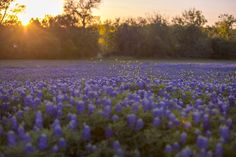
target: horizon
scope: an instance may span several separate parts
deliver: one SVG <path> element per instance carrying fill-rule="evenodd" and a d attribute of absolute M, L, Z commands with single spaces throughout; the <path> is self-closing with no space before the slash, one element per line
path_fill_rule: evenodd
<path fill-rule="evenodd" d="M 157 1 L 153 0 L 145 0 L 145 4 L 143 0 L 131 0 L 127 1 L 123 0 L 115 1 L 117 0 L 102 0 L 101 4 L 98 8 L 93 10 L 93 14 L 100 17 L 101 21 L 104 21 L 108 19 L 114 19 L 119 17 L 122 18 L 129 18 L 143 17 L 147 15 L 155 13 L 159 13 L 165 17 L 170 20 L 172 18 L 181 14 L 185 10 L 191 8 L 195 8 L 202 11 L 207 20 L 208 20 L 207 25 L 213 25 L 217 21 L 220 14 L 227 13 L 236 16 L 236 2 L 232 0 L 225 0 L 227 1 L 219 0 L 209 0 L 206 2 L 203 0 L 182 0 L 182 3 L 176 3 L 176 5 L 171 5 L 174 3 L 173 0 L 161 0 Z M 63 8 L 64 0 L 56 0 L 46 1 L 48 0 L 34 1 L 34 2 L 27 0 L 17 0 L 17 2 L 25 5 L 26 7 L 25 11 L 18 16 L 23 24 L 27 24 L 31 18 L 42 18 L 46 15 L 50 15 L 55 16 L 63 13 Z M 209 11 L 209 9 L 213 3 L 215 5 Z"/>

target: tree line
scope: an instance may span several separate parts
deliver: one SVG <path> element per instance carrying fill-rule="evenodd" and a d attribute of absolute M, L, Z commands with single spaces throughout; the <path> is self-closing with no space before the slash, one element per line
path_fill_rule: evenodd
<path fill-rule="evenodd" d="M 236 31 L 235 27 L 236 19 L 233 15 L 227 14 L 220 15 L 218 22 L 211 26 L 207 26 L 207 20 L 201 11 L 194 8 L 186 10 L 180 15 L 175 17 L 170 20 L 158 13 L 154 13 L 144 17 L 121 19 L 119 18 L 102 22 L 98 19 L 100 18 L 92 15 L 92 10 L 100 5 L 101 0 L 65 0 L 64 9 L 64 13 L 57 16 L 47 16 L 43 19 L 32 19 L 27 26 L 23 26 L 16 15 L 23 10 L 25 6 L 17 4 L 12 8 L 8 7 L 15 1 L 13 0 L 0 1 L 0 59 L 73 59 L 86 58 L 105 57 L 122 56 L 142 58 L 206 58 L 231 59 L 236 58 Z"/>

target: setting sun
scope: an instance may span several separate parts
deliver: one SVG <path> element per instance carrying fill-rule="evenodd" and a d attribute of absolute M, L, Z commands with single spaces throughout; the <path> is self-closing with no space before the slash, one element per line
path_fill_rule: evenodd
<path fill-rule="evenodd" d="M 26 26 L 29 22 L 31 18 L 42 18 L 46 15 L 57 15 L 63 12 L 63 0 L 49 0 L 51 1 L 45 0 L 17 0 L 17 3 L 23 4 L 26 7 L 24 11 L 18 15 L 19 18 L 22 23 L 22 25 Z"/>

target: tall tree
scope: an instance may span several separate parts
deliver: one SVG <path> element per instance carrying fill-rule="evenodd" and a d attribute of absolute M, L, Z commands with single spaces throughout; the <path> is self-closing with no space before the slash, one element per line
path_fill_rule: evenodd
<path fill-rule="evenodd" d="M 236 23 L 236 18 L 232 15 L 227 14 L 223 14 L 219 16 L 219 20 L 220 19 L 217 23 L 216 21 L 216 31 L 218 36 L 224 39 L 228 40 L 230 37 L 231 31 L 233 27 L 233 24 Z"/>
<path fill-rule="evenodd" d="M 9 11 L 10 4 L 14 1 L 12 0 L 1 0 L 0 3 L 0 26 L 2 24 L 7 14 L 8 9 Z"/>
<path fill-rule="evenodd" d="M 18 13 L 22 11 L 25 7 L 24 5 L 21 5 L 17 3 L 16 2 L 15 6 L 11 7 L 12 3 L 16 0 L 0 0 L 0 25 L 2 25 L 7 21 L 9 23 L 14 23 L 18 19 L 16 15 Z"/>
<path fill-rule="evenodd" d="M 191 8 L 193 9 L 186 10 L 183 12 L 181 16 L 176 16 L 178 17 L 173 18 L 172 22 L 175 24 L 183 26 L 188 26 L 190 25 L 199 27 L 205 25 L 207 21 L 205 17 L 202 13 L 202 11 L 198 10 L 194 9 L 196 8 Z"/>
<path fill-rule="evenodd" d="M 101 0 L 65 0 L 64 12 L 67 14 L 68 14 L 78 21 L 79 22 L 80 21 L 82 25 L 82 26 L 84 29 L 87 25 L 94 17 L 92 14 L 92 9 L 98 7 L 98 6 L 101 2 Z"/>

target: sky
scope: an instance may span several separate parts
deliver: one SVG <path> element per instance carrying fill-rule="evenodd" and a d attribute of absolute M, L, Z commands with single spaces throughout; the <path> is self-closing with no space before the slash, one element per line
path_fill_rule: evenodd
<path fill-rule="evenodd" d="M 236 17 L 236 0 L 102 0 L 102 4 L 100 5 L 98 9 L 94 10 L 94 14 L 101 16 L 101 20 L 109 19 L 113 19 L 119 17 L 133 17 L 144 16 L 151 13 L 156 12 L 161 14 L 165 16 L 170 19 L 170 18 L 181 14 L 182 11 L 191 8 L 195 8 L 203 11 L 203 13 L 208 20 L 208 24 L 212 24 L 217 21 L 219 15 L 223 13 L 227 13 L 232 14 Z M 38 17 L 42 18 L 47 14 L 51 15 L 55 15 L 59 14 L 63 12 L 63 0 L 17 0 L 21 3 L 26 4 L 26 10 L 20 15 L 20 19 L 26 23 L 30 18 L 34 17 Z"/>

